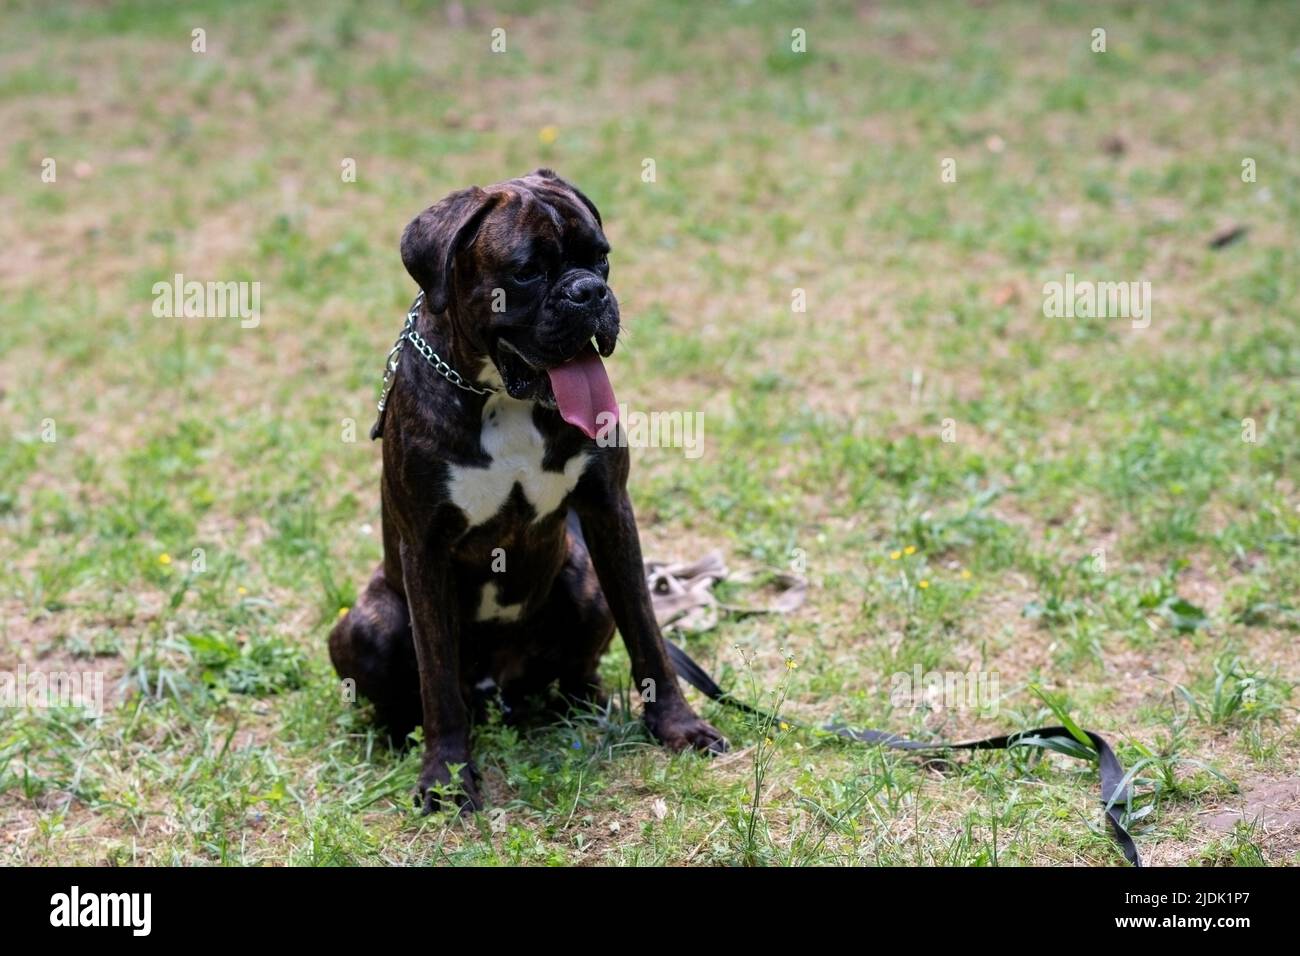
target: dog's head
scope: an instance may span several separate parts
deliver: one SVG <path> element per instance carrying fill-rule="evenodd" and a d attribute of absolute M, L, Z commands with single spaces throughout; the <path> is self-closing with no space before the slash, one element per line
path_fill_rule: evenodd
<path fill-rule="evenodd" d="M 607 357 L 613 352 L 619 331 L 619 307 L 608 285 L 610 249 L 598 210 L 584 194 L 549 170 L 540 169 L 529 175 L 488 187 L 460 190 L 422 212 L 406 227 L 401 244 L 403 263 L 423 290 L 432 312 L 446 315 L 454 334 L 493 363 L 509 395 L 558 408 L 565 419 L 593 435 L 595 415 L 614 399 L 597 353 Z M 478 369 L 460 370 L 471 377 Z"/>

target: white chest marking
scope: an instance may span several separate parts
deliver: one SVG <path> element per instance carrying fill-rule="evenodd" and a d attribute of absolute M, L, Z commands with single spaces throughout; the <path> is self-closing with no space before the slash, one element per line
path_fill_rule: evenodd
<path fill-rule="evenodd" d="M 480 598 L 480 604 L 476 614 L 476 621 L 496 620 L 506 622 L 518 621 L 523 608 L 523 604 L 500 604 L 500 598 L 501 592 L 500 585 L 494 582 L 489 582 L 482 587 Z"/>
<path fill-rule="evenodd" d="M 515 400 L 504 394 L 497 394 L 488 399 L 484 406 L 480 438 L 482 450 L 492 459 L 486 467 L 452 467 L 449 479 L 449 494 L 454 504 L 464 512 L 471 526 L 483 524 L 497 514 L 517 484 L 539 519 L 556 511 L 576 485 L 587 463 L 587 454 L 581 451 L 567 461 L 562 472 L 542 470 L 546 442 L 532 421 L 533 403 Z"/>

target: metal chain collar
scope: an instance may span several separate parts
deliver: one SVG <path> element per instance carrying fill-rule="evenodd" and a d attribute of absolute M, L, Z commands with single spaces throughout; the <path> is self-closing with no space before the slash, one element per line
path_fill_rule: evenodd
<path fill-rule="evenodd" d="M 468 381 L 437 354 L 414 327 L 425 294 L 421 292 L 408 312 L 404 328 L 387 356 L 381 386 L 381 392 L 377 407 L 379 413 L 383 413 L 394 382 L 401 352 L 407 340 L 436 371 L 454 385 L 464 390 L 480 395 L 488 395 L 501 390 L 492 386 L 476 386 Z"/>

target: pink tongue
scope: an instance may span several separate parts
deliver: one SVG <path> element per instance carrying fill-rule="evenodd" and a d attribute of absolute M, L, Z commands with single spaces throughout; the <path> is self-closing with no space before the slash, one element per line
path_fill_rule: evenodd
<path fill-rule="evenodd" d="M 590 438 L 596 439 L 598 430 L 617 420 L 617 408 L 615 396 L 602 362 L 595 348 L 589 342 L 582 352 L 564 364 L 547 370 L 561 416 L 565 421 L 581 430 Z M 597 420 L 601 412 L 609 413 L 607 417 Z"/>

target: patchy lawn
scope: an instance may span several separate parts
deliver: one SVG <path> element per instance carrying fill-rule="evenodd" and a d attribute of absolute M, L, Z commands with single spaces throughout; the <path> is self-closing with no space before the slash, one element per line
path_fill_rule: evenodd
<path fill-rule="evenodd" d="M 984 754 L 938 771 L 905 756 L 762 729 L 736 713 L 700 705 L 734 742 L 725 758 L 665 754 L 624 710 L 523 730 L 492 721 L 474 742 L 492 809 L 465 822 L 412 812 L 418 752 L 393 753 L 370 732 L 367 708 L 344 702 L 326 656 L 325 633 L 378 559 L 378 446 L 367 441 L 382 361 L 415 290 L 397 255 L 397 236 L 413 213 L 452 189 L 553 165 L 602 207 L 627 334 L 609 367 L 620 398 L 637 408 L 704 412 L 705 451 L 635 450 L 632 487 L 647 555 L 684 560 L 718 547 L 735 570 L 804 570 L 809 601 L 791 616 L 725 616 L 715 629 L 678 636 L 737 692 L 796 714 L 949 739 L 1057 722 L 1046 700 L 1107 737 L 1139 775 L 1138 847 L 1150 864 L 1300 863 L 1298 661 L 1300 206 L 1300 9 L 1288 4 L 648 2 L 501 5 L 214 3 L 10 4 L 0 36 L 0 245 L 0 671 L 97 671 L 105 676 L 106 710 L 0 708 L 0 861 L 11 863 L 1123 864 L 1101 821 L 1094 766 L 1054 756 Z M 261 283 L 260 321 L 155 317 L 153 284 L 173 277 Z M 1047 317 L 1044 284 L 1149 282 L 1145 316 Z M 890 689 L 916 672 L 997 675 L 991 706 L 903 706 Z M 628 682 L 622 649 L 606 662 L 610 685 Z M 758 599 L 751 585 L 726 584 L 736 603 Z"/>

